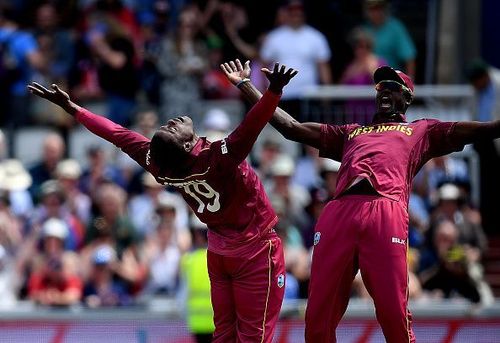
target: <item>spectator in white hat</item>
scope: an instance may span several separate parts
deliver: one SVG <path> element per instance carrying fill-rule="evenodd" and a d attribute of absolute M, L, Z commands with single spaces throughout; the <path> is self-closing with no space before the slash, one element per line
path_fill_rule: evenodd
<path fill-rule="evenodd" d="M 70 159 L 59 162 L 56 168 L 56 175 L 64 193 L 66 194 L 67 204 L 71 212 L 79 218 L 85 225 L 89 223 L 91 213 L 91 200 L 89 196 L 80 191 L 79 186 L 78 188 L 79 179 L 82 173 L 80 165 L 76 160 Z"/>
<path fill-rule="evenodd" d="M 71 212 L 67 203 L 67 195 L 61 185 L 57 180 L 48 180 L 41 185 L 39 189 L 40 202 L 37 207 L 30 223 L 30 230 L 36 232 L 38 226 L 42 225 L 47 220 L 51 218 L 56 218 L 61 220 L 65 223 L 69 230 L 69 233 L 66 238 L 65 243 L 66 248 L 70 250 L 76 250 L 82 247 L 85 233 L 85 227 L 78 217 Z"/>
<path fill-rule="evenodd" d="M 454 224 L 457 228 L 458 232 L 458 243 L 465 245 L 469 255 L 469 259 L 473 261 L 479 261 L 482 255 L 488 247 L 487 239 L 480 222 L 471 222 L 461 209 L 461 206 L 464 200 L 459 188 L 455 184 L 447 183 L 438 188 L 438 204 L 432 216 L 434 227 L 439 221 L 447 220 Z"/>
<path fill-rule="evenodd" d="M 24 220 L 28 218 L 33 210 L 33 201 L 28 189 L 32 184 L 32 178 L 20 161 L 13 159 L 2 160 L 0 164 L 0 189 L 7 191 L 11 209 L 13 214 Z"/>
<path fill-rule="evenodd" d="M 213 108 L 208 111 L 205 115 L 203 122 L 203 126 L 204 134 L 209 141 L 213 142 L 225 138 L 228 134 L 231 127 L 231 122 L 228 114 L 223 110 L 219 108 Z"/>
<path fill-rule="evenodd" d="M 268 194 L 281 197 L 285 201 L 286 212 L 292 214 L 291 216 L 292 224 L 300 228 L 305 225 L 305 214 L 304 209 L 310 200 L 309 192 L 304 187 L 297 185 L 291 183 L 291 178 L 294 174 L 295 166 L 293 159 L 287 155 L 281 153 L 275 160 L 271 166 L 270 170 L 273 179 L 267 189 Z"/>

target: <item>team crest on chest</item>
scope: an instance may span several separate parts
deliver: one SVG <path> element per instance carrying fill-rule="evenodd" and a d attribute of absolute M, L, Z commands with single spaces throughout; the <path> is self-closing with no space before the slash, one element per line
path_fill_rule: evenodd
<path fill-rule="evenodd" d="M 313 241 L 314 246 L 318 244 L 320 240 L 321 236 L 321 232 L 316 232 L 314 235 L 314 243 Z"/>
<path fill-rule="evenodd" d="M 279 274 L 277 278 L 277 284 L 279 288 L 282 288 L 284 286 L 285 282 L 285 276 L 283 274 Z"/>

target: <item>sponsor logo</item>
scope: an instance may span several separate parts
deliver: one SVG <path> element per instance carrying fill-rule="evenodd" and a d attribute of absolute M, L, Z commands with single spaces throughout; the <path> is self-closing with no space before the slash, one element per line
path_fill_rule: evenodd
<path fill-rule="evenodd" d="M 406 245 L 406 241 L 405 239 L 401 239 L 396 237 L 392 237 L 392 243 L 400 244 L 402 245 Z"/>
<path fill-rule="evenodd" d="M 285 276 L 283 274 L 279 274 L 277 278 L 277 284 L 279 288 L 282 288 L 284 286 L 285 282 Z"/>
<path fill-rule="evenodd" d="M 321 232 L 316 232 L 314 235 L 314 246 L 318 244 L 320 240 L 321 236 Z"/>
<path fill-rule="evenodd" d="M 226 140 L 224 139 L 222 139 L 221 144 L 221 151 L 223 155 L 228 153 L 227 145 L 226 144 Z"/>

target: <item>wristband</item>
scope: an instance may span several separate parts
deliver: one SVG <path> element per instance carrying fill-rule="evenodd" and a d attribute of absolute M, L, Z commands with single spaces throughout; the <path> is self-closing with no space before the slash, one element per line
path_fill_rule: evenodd
<path fill-rule="evenodd" d="M 236 87 L 239 88 L 240 88 L 241 85 L 247 82 L 250 82 L 251 80 L 247 78 L 246 78 L 244 79 L 243 79 L 236 84 Z"/>

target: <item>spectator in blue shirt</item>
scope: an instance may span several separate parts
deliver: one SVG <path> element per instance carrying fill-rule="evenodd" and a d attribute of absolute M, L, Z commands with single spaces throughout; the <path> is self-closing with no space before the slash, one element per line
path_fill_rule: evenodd
<path fill-rule="evenodd" d="M 415 64 L 416 50 L 413 42 L 403 23 L 399 20 L 391 16 L 388 11 L 388 4 L 386 0 L 365 0 L 365 9 L 368 22 L 364 28 L 374 37 L 374 50 L 375 54 L 385 60 L 392 67 L 403 71 L 413 79 L 415 75 Z"/>

